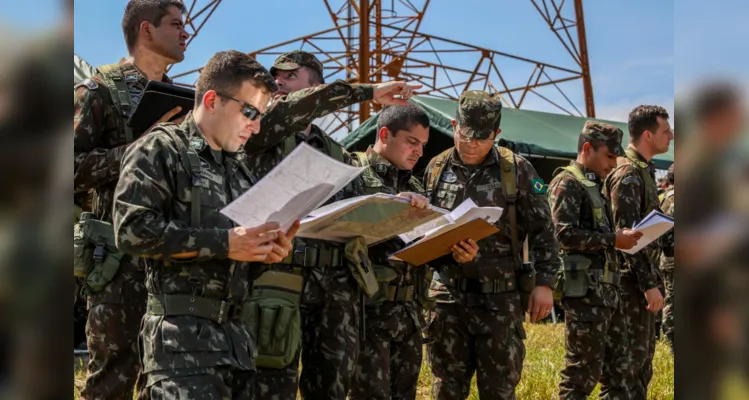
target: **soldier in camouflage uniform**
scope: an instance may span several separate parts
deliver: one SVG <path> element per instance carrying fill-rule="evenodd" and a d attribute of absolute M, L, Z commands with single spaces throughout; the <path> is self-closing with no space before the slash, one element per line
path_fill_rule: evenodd
<path fill-rule="evenodd" d="M 163 72 L 168 65 L 182 61 L 187 37 L 181 15 L 187 11 L 181 1 L 171 0 L 150 1 L 131 0 L 126 7 L 123 19 L 123 30 L 131 58 L 122 63 L 98 66 L 100 73 L 77 84 L 74 90 L 74 190 L 80 196 L 93 189 L 92 211 L 99 220 L 108 222 L 112 220 L 112 197 L 120 172 L 121 160 L 126 149 L 142 132 L 133 132 L 126 124 L 130 115 L 135 109 L 149 80 L 171 81 Z M 137 343 L 138 327 L 145 308 L 146 297 L 144 268 L 137 258 L 125 257 L 112 281 L 100 292 L 87 291 L 88 320 L 86 327 L 87 342 L 90 358 L 85 386 L 82 391 L 82 399 L 131 399 L 139 369 Z M 166 121 L 174 115 L 174 110 L 161 118 Z"/>
<path fill-rule="evenodd" d="M 505 148 L 495 147 L 493 143 L 500 131 L 501 104 L 499 96 L 480 91 L 467 91 L 461 95 L 454 127 L 454 146 L 431 160 L 425 175 L 426 190 L 431 204 L 451 210 L 470 197 L 478 206 L 496 206 L 505 209 L 497 225 L 499 232 L 478 242 L 479 253 L 472 262 L 460 263 L 445 255 L 429 264 L 436 269 L 430 294 L 438 303 L 431 314 L 427 333 L 434 341 L 429 346 L 429 357 L 434 377 L 432 394 L 435 399 L 466 399 L 469 393 L 471 377 L 476 370 L 479 394 L 482 398 L 501 399 L 514 399 L 525 355 L 523 318 L 526 310 L 531 312 L 531 320 L 535 322 L 549 315 L 553 304 L 552 290 L 560 263 L 558 250 L 544 184 L 529 161 Z M 520 276 L 530 266 L 522 263 L 522 241 L 528 237 L 531 259 L 535 261 L 535 280 L 521 282 Z M 523 286 L 530 295 L 528 308 L 522 307 L 519 286 Z"/>
<path fill-rule="evenodd" d="M 279 224 L 269 223 L 256 227 L 237 227 L 219 211 L 251 187 L 256 179 L 242 163 L 245 155 L 241 148 L 248 138 L 259 131 L 261 113 L 265 111 L 271 95 L 277 88 L 268 71 L 248 55 L 234 51 L 215 53 L 201 72 L 196 87 L 196 106 L 181 125 L 170 123 L 157 125 L 151 132 L 138 140 L 125 152 L 121 176 L 114 195 L 114 224 L 118 247 L 127 253 L 147 258 L 146 287 L 148 294 L 147 309 L 141 325 L 140 346 L 146 390 L 139 398 L 161 399 L 252 399 L 255 342 L 240 320 L 243 303 L 250 295 L 252 282 L 265 268 L 256 262 L 277 262 L 288 254 L 297 223 L 285 234 L 272 232 Z"/>
<path fill-rule="evenodd" d="M 298 387 L 304 398 L 345 399 L 359 352 L 360 295 L 358 285 L 344 259 L 344 247 L 339 243 L 297 238 L 294 243 L 294 252 L 282 262 L 271 266 L 271 270 L 302 275 L 301 314 L 302 346 L 295 358 L 285 368 L 258 367 L 255 392 L 258 399 L 296 399 Z M 317 117 L 363 101 L 372 100 L 382 104 L 406 104 L 405 100 L 392 97 L 399 94 L 406 98 L 410 97 L 411 88 L 401 81 L 376 84 L 349 84 L 340 80 L 324 85 L 322 65 L 313 54 L 302 51 L 293 51 L 279 56 L 270 70 L 280 88 L 275 97 L 282 99 L 287 95 L 327 87 L 331 100 L 324 104 L 326 111 Z M 279 130 L 273 135 L 254 137 L 245 145 L 250 169 L 261 178 L 267 174 L 300 144 L 305 143 L 344 163 L 354 164 L 350 154 L 313 123 L 311 117 L 305 124 L 284 130 Z M 362 180 L 358 177 L 326 203 L 364 194 Z M 300 356 L 304 364 L 315 367 L 303 369 L 299 378 L 299 362 Z M 280 114 L 278 118 L 292 118 L 295 116 Z"/>
<path fill-rule="evenodd" d="M 351 400 L 378 399 L 415 399 L 422 359 L 422 340 L 421 331 L 425 325 L 422 310 L 430 305 L 426 296 L 431 276 L 428 265 L 414 266 L 407 263 L 387 260 L 389 255 L 401 249 L 404 244 L 400 239 L 394 238 L 369 249 L 369 255 L 381 285 L 379 291 L 373 298 L 367 299 L 366 318 L 367 332 L 364 347 L 359 357 L 349 396 Z M 413 103 L 406 106 L 389 106 L 380 113 L 377 123 L 377 140 L 374 146 L 370 146 L 365 153 L 355 153 L 359 165 L 369 168 L 363 173 L 366 194 L 412 192 L 423 196 L 425 191 L 420 181 L 412 175 L 412 169 L 423 154 L 423 149 L 429 139 L 429 118 L 421 107 Z M 478 250 L 475 243 L 464 243 L 454 253 L 457 261 L 470 262 Z"/>
<path fill-rule="evenodd" d="M 662 330 L 670 346 L 673 355 L 674 349 L 674 287 L 674 259 L 675 233 L 673 229 L 663 237 L 662 243 L 663 247 L 660 262 L 660 270 L 662 274 L 665 288 L 665 293 L 664 306 L 662 310 L 663 314 Z M 660 205 L 662 212 L 674 218 L 675 210 L 675 194 L 674 163 L 669 168 L 667 174 L 667 179 L 669 186 Z"/>
<path fill-rule="evenodd" d="M 629 127 L 630 143 L 625 151 L 627 157 L 619 157 L 617 167 L 606 179 L 604 185 L 604 194 L 610 199 L 616 229 L 632 228 L 652 211 L 659 209 L 654 175 L 655 169 L 651 160 L 655 155 L 665 153 L 668 149 L 673 136 L 668 120 L 669 116 L 665 109 L 659 106 L 638 106 L 629 113 Z M 655 314 L 663 307 L 663 296 L 658 288 L 659 278 L 656 257 L 660 247 L 657 240 L 634 255 L 618 252 L 618 258 L 623 271 L 620 284 L 622 307 L 628 322 L 629 352 L 637 385 L 632 394 L 635 399 L 646 399 L 648 384 L 653 375 L 652 364 L 655 347 Z"/>
<path fill-rule="evenodd" d="M 557 236 L 563 255 L 563 274 L 558 282 L 558 291 L 565 314 L 566 357 L 559 394 L 559 399 L 586 399 L 600 380 L 602 398 L 627 399 L 634 382 L 626 348 L 628 342 L 625 317 L 622 311 L 618 287 L 620 274 L 615 249 L 630 249 L 635 245 L 641 233 L 626 229 L 614 231 L 610 206 L 601 193 L 602 182 L 617 164 L 617 157 L 624 154 L 621 144 L 623 132 L 613 125 L 587 120 L 579 137 L 577 159 L 568 166 L 557 170 L 549 186 L 549 202 Z"/>

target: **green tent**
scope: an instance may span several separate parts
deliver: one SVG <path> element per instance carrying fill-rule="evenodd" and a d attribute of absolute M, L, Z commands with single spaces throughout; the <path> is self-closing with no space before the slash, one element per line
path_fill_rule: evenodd
<path fill-rule="evenodd" d="M 586 118 L 511 108 L 504 108 L 502 114 L 501 125 L 502 130 L 497 144 L 507 147 L 531 160 L 541 176 L 549 181 L 553 171 L 557 166 L 565 164 L 570 160 L 576 158 L 578 137 Z M 424 96 L 414 96 L 412 101 L 422 106 L 426 111 L 430 119 L 430 140 L 426 147 L 424 155 L 415 168 L 417 173 L 425 168 L 431 158 L 453 145 L 451 121 L 456 114 L 457 102 L 453 100 Z M 340 143 L 349 151 L 362 151 L 375 142 L 375 134 L 378 115 L 375 115 L 342 139 Z M 658 169 L 667 169 L 673 161 L 673 143 L 668 153 L 660 155 L 654 161 Z M 612 121 L 600 120 L 620 127 L 624 132 L 625 148 L 628 141 L 628 129 L 626 123 Z"/>

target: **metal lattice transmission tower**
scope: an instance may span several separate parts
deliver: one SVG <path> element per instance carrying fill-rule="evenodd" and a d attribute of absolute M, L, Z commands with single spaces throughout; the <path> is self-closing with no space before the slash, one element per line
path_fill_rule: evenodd
<path fill-rule="evenodd" d="M 341 78 L 353 82 L 379 82 L 396 79 L 415 81 L 424 85 L 417 93 L 456 100 L 464 90 L 477 89 L 498 93 L 507 107 L 521 108 L 530 97 L 535 96 L 569 115 L 595 117 L 595 111 L 585 32 L 582 0 L 529 0 L 532 5 L 572 59 L 562 66 L 453 40 L 418 31 L 431 0 L 322 0 L 333 23 L 331 28 L 248 52 L 255 57 L 264 56 L 274 57 L 291 49 L 300 49 L 313 53 L 324 63 L 326 83 Z M 332 114 L 324 119 L 323 129 L 330 134 L 351 129 L 368 118 L 380 108 L 371 102 L 366 102 Z M 581 80 L 585 105 L 583 113 L 559 85 L 574 80 Z M 503 74 L 503 64 L 524 64 L 530 74 L 520 77 Z M 172 76 L 177 80 L 193 80 L 185 86 L 193 86 L 200 68 Z M 556 98 L 566 100 L 567 104 L 552 100 L 549 91 L 553 91 Z M 219 1 L 211 2 L 214 10 Z"/>

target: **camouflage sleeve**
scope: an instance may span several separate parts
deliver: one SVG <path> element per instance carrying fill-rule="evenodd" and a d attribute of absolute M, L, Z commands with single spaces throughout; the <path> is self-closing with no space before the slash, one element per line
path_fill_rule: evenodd
<path fill-rule="evenodd" d="M 74 90 L 74 191 L 79 193 L 119 178 L 120 164 L 126 145 L 110 149 L 99 148 L 101 136 L 105 129 L 106 114 L 106 107 L 104 103 L 104 97 L 97 89 L 91 90 L 85 86 L 80 86 Z"/>
<path fill-rule="evenodd" d="M 546 286 L 553 287 L 555 283 L 557 272 L 561 264 L 559 256 L 559 245 L 554 233 L 554 227 L 546 193 L 537 193 L 533 188 L 533 181 L 540 178 L 531 163 L 520 156 L 516 156 L 518 169 L 518 197 L 519 207 L 518 212 L 525 210 L 522 220 L 525 222 L 529 248 L 529 258 L 534 264 L 536 271 L 536 286 Z"/>
<path fill-rule="evenodd" d="M 580 210 L 587 195 L 584 188 L 570 176 L 560 176 L 549 184 L 549 202 L 556 235 L 560 245 L 564 249 L 573 251 L 592 252 L 613 248 L 615 244 L 615 233 L 603 233 L 597 230 L 588 230 L 580 226 Z"/>
<path fill-rule="evenodd" d="M 113 219 L 117 245 L 124 252 L 141 256 L 171 259 L 171 255 L 197 252 L 199 258 L 226 258 L 228 251 L 228 229 L 203 229 L 191 228 L 189 219 L 183 222 L 168 217 L 173 214 L 173 208 L 189 208 L 191 204 L 177 204 L 179 196 L 174 190 L 179 173 L 186 175 L 179 181 L 188 181 L 189 178 L 182 168 L 177 149 L 169 137 L 158 131 L 145 136 L 128 149 L 124 155 L 122 173 L 114 194 Z"/>
<path fill-rule="evenodd" d="M 631 229 L 639 220 L 641 213 L 641 201 L 643 184 L 631 167 L 623 167 L 613 172 L 608 183 L 608 192 L 610 196 L 615 226 L 617 230 L 626 228 Z M 658 286 L 657 277 L 654 269 L 653 260 L 650 260 L 644 249 L 633 255 L 620 252 L 624 258 L 625 269 L 629 269 L 635 276 L 641 291 L 644 292 Z"/>
<path fill-rule="evenodd" d="M 372 84 L 350 84 L 342 80 L 338 80 L 334 82 L 293 92 L 274 101 L 270 106 L 261 122 L 260 132 L 252 136 L 245 146 L 245 150 L 248 154 L 259 152 L 277 145 L 288 135 L 306 128 L 314 119 L 319 118 L 348 106 L 372 99 L 374 91 Z"/>

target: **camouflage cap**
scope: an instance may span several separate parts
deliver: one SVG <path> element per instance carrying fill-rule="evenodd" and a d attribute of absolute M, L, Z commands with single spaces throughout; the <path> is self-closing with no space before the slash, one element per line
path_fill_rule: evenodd
<path fill-rule="evenodd" d="M 463 93 L 459 98 L 457 116 L 456 121 L 460 128 L 460 132 L 463 136 L 480 140 L 485 140 L 489 138 L 492 132 L 496 131 L 499 127 L 501 116 L 502 104 L 500 98 L 495 94 L 477 90 L 470 90 Z"/>
<path fill-rule="evenodd" d="M 610 151 L 618 156 L 624 156 L 624 151 L 621 145 L 622 143 L 623 131 L 619 128 L 613 125 L 595 121 L 587 120 L 581 132 L 581 135 L 587 136 L 594 140 L 601 140 L 606 144 Z"/>
<path fill-rule="evenodd" d="M 270 73 L 275 76 L 276 72 L 279 70 L 289 71 L 298 69 L 302 67 L 307 67 L 317 72 L 322 78 L 323 72 L 323 65 L 313 54 L 299 50 L 293 50 L 293 51 L 281 54 L 275 61 L 273 65 L 270 69 Z"/>

